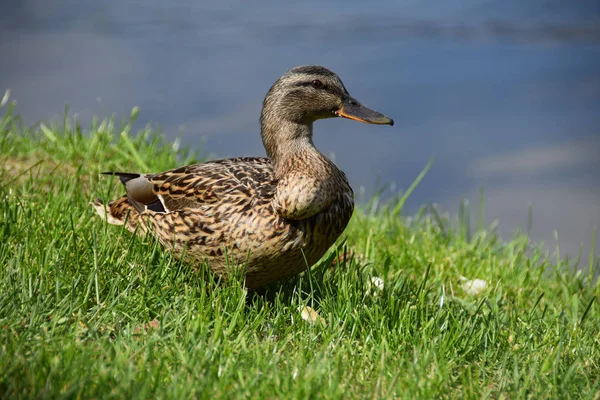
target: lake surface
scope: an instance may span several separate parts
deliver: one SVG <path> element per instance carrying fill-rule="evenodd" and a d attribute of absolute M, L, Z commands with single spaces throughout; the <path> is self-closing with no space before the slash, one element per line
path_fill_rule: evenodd
<path fill-rule="evenodd" d="M 272 82 L 289 68 L 303 64 L 323 64 L 338 73 L 353 97 L 396 120 L 395 127 L 372 126 L 339 119 L 316 122 L 315 143 L 324 154 L 330 154 L 347 174 L 357 194 L 362 186 L 367 197 L 379 188 L 406 189 L 432 157 L 435 165 L 407 203 L 407 212 L 414 212 L 420 205 L 435 203 L 454 214 L 465 197 L 476 209 L 480 187 L 485 189 L 487 223 L 498 218 L 500 231 L 507 238 L 514 229 L 526 227 L 529 204 L 533 211 L 532 241 L 544 241 L 553 249 L 556 229 L 562 253 L 576 254 L 581 243 L 587 256 L 594 226 L 600 228 L 600 1 L 423 1 L 407 0 L 355 4 L 311 1 L 287 5 L 274 1 L 230 1 L 207 5 L 192 1 L 74 0 L 24 0 L 0 7 L 0 90 L 11 89 L 19 113 L 30 123 L 62 114 L 65 104 L 87 124 L 93 116 L 128 116 L 133 105 L 141 106 L 138 123 L 154 122 L 170 137 L 200 148 L 213 157 L 264 155 L 258 125 L 261 102 Z"/>

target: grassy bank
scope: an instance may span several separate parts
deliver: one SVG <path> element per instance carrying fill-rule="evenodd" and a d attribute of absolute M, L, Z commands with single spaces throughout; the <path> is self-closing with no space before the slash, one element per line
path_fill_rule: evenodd
<path fill-rule="evenodd" d="M 600 285 L 591 281 L 594 266 L 577 275 L 561 260 L 549 260 L 522 235 L 503 242 L 487 229 L 469 233 L 466 211 L 461 214 L 461 223 L 452 223 L 447 218 L 424 211 L 408 219 L 394 203 L 373 212 L 358 209 L 338 249 L 339 259 L 334 251 L 309 272 L 274 287 L 265 295 L 248 299 L 239 282 L 220 284 L 207 280 L 160 249 L 152 238 L 134 237 L 122 229 L 102 223 L 87 204 L 94 197 L 108 198 L 122 192 L 115 179 L 98 176 L 104 170 L 161 170 L 194 161 L 194 154 L 176 149 L 149 129 L 133 134 L 128 123 L 97 122 L 84 130 L 71 120 L 27 129 L 5 106 L 0 129 L 0 397 L 166 398 L 212 397 L 323 398 L 547 397 L 598 398 L 600 390 Z M 319 314 L 312 323 L 302 318 L 301 310 L 307 306 Z"/>

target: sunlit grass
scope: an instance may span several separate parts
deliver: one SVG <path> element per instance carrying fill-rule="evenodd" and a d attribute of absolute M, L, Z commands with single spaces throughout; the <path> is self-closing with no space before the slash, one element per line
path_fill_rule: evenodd
<path fill-rule="evenodd" d="M 524 234 L 504 242 L 482 225 L 473 233 L 467 209 L 462 209 L 456 222 L 426 206 L 413 217 L 403 216 L 400 202 L 358 210 L 338 246 L 309 272 L 271 287 L 266 294 L 248 296 L 239 281 L 222 284 L 206 278 L 205 268 L 197 273 L 165 252 L 152 238 L 136 237 L 118 227 L 105 225 L 87 204 L 93 197 L 109 198 L 123 191 L 114 179 L 98 176 L 102 170 L 160 170 L 196 161 L 194 153 L 176 149 L 149 128 L 133 134 L 130 122 L 96 121 L 85 131 L 73 120 L 24 128 L 8 107 L 0 123 L 0 397 L 163 398 L 217 397 L 290 398 L 410 398 L 465 397 L 598 398 L 600 387 L 600 285 L 592 279 L 597 263 L 579 274 L 561 260 L 548 260 L 541 249 L 532 247 Z M 301 309 L 308 306 L 321 316 L 312 323 L 302 318 Z M 479 293 L 468 281 L 476 279 L 486 283 Z"/>

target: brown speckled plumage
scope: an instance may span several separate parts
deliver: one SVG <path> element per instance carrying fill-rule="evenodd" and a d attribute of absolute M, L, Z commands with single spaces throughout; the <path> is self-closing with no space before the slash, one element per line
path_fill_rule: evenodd
<path fill-rule="evenodd" d="M 99 214 L 111 224 L 125 225 L 129 231 L 152 232 L 163 245 L 192 263 L 207 261 L 214 272 L 226 276 L 231 265 L 245 265 L 245 281 L 247 288 L 256 288 L 285 277 L 299 273 L 319 260 L 344 230 L 353 212 L 353 193 L 343 172 L 315 148 L 312 141 L 312 123 L 317 119 L 341 116 L 370 123 L 393 124 L 392 120 L 364 107 L 350 97 L 337 75 L 323 67 L 307 66 L 292 69 L 276 81 L 266 96 L 261 117 L 261 131 L 268 158 L 234 158 L 187 166 L 156 174 L 117 173 L 125 186 L 127 195 L 108 203 L 106 207 L 98 200 L 92 203 Z"/>

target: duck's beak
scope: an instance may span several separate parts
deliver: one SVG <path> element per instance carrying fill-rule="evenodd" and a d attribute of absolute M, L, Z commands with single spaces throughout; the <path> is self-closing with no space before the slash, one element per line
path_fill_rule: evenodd
<path fill-rule="evenodd" d="M 342 117 L 370 124 L 387 124 L 393 126 L 394 122 L 392 119 L 378 112 L 365 107 L 353 98 L 349 97 L 343 101 L 342 107 L 335 111 L 335 114 Z"/>

